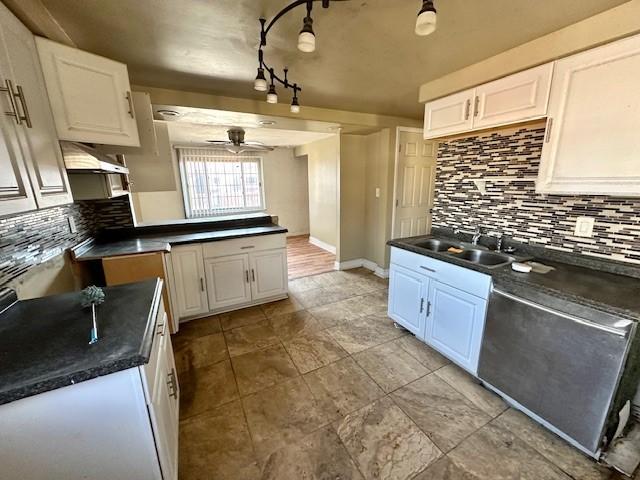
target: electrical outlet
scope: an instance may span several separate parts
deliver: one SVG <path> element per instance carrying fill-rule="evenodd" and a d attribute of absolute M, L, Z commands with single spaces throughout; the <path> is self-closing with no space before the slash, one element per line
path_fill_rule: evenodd
<path fill-rule="evenodd" d="M 375 190 L 375 196 L 376 198 L 380 198 L 381 192 L 381 190 L 378 186 Z"/>
<path fill-rule="evenodd" d="M 72 216 L 68 216 L 68 221 L 70 233 L 76 233 L 77 231 L 77 227 L 75 221 L 75 220 Z"/>
<path fill-rule="evenodd" d="M 576 220 L 576 224 L 574 232 L 574 235 L 578 237 L 593 237 L 593 231 L 595 220 L 595 218 L 591 217 L 578 217 Z"/>

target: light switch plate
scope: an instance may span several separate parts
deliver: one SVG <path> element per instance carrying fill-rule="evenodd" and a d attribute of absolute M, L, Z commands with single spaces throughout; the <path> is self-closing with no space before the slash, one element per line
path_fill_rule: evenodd
<path fill-rule="evenodd" d="M 376 198 L 380 198 L 381 192 L 380 188 L 378 186 L 375 190 L 375 196 Z"/>
<path fill-rule="evenodd" d="M 595 218 L 591 217 L 578 217 L 576 221 L 576 227 L 575 225 L 574 235 L 578 237 L 585 237 L 589 238 L 593 236 L 593 231 L 595 220 Z"/>

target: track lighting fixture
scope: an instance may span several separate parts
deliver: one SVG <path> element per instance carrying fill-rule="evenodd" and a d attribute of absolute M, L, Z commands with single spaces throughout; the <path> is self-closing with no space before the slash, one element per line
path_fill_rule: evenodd
<path fill-rule="evenodd" d="M 423 0 L 422 8 L 420 10 L 417 17 L 415 29 L 415 33 L 420 36 L 425 36 L 431 34 L 436 30 L 437 22 L 436 10 L 434 6 L 433 0 Z"/>
<path fill-rule="evenodd" d="M 303 25 L 302 29 L 299 33 L 297 46 L 300 51 L 305 52 L 311 52 L 315 51 L 315 35 L 313 29 L 313 20 L 311 16 L 313 2 L 320 1 L 323 8 L 328 8 L 331 0 L 295 0 L 276 14 L 268 24 L 266 19 L 262 18 L 259 19 L 261 25 L 260 42 L 258 50 L 258 74 L 254 82 L 254 89 L 260 91 L 267 91 L 267 82 L 264 74 L 265 70 L 270 74 L 271 84 L 268 89 L 267 100 L 268 103 L 277 103 L 278 99 L 275 87 L 275 81 L 285 88 L 294 90 L 290 110 L 293 113 L 299 113 L 300 107 L 297 94 L 303 90 L 297 83 L 290 83 L 287 78 L 287 68 L 284 69 L 284 78 L 280 78 L 274 71 L 274 69 L 268 66 L 263 57 L 263 51 L 267 44 L 267 35 L 274 24 L 284 15 L 295 8 L 302 5 L 306 5 L 306 15 L 303 19 Z M 335 1 L 346 1 L 344 0 L 332 0 Z"/>

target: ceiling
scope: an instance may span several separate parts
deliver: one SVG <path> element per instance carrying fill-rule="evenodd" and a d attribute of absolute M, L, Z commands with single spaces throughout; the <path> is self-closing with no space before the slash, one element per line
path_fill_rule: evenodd
<path fill-rule="evenodd" d="M 416 14 L 421 4 L 420 0 L 352 0 L 332 3 L 328 10 L 323 10 L 318 2 L 314 3 L 314 28 L 318 39 L 315 53 L 305 54 L 296 50 L 296 36 L 305 12 L 301 6 L 284 16 L 269 34 L 265 58 L 273 67 L 289 66 L 291 79 L 303 85 L 301 104 L 328 108 L 420 118 L 421 108 L 417 101 L 419 85 L 623 3 L 627 0 L 435 0 L 438 11 L 438 30 L 429 37 L 418 37 L 413 32 Z M 134 84 L 195 91 L 246 98 L 262 98 L 262 94 L 251 89 L 257 63 L 256 52 L 259 41 L 259 16 L 270 18 L 290 1 L 283 0 L 41 0 L 78 47 L 127 63 Z M 289 95 L 281 91 L 281 101 L 289 102 Z"/>

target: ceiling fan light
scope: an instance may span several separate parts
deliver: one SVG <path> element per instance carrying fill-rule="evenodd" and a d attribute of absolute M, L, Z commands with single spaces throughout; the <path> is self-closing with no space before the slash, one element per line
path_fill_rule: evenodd
<path fill-rule="evenodd" d="M 415 33 L 420 36 L 425 36 L 435 32 L 437 25 L 437 17 L 435 8 L 432 0 L 423 0 L 423 4 L 421 9 L 419 12 L 416 20 Z"/>
<path fill-rule="evenodd" d="M 303 52 L 308 53 L 315 51 L 316 44 L 316 40 L 314 32 L 312 26 L 313 21 L 311 17 L 307 16 L 304 20 L 304 24 L 302 29 L 299 34 L 298 39 L 298 49 Z"/>
<path fill-rule="evenodd" d="M 267 82 L 265 77 L 263 68 L 258 68 L 258 72 L 256 77 L 254 81 L 254 88 L 256 91 L 260 91 L 262 92 L 267 91 Z"/>

